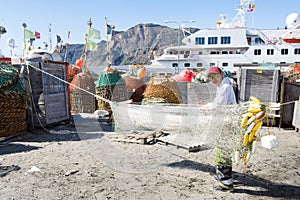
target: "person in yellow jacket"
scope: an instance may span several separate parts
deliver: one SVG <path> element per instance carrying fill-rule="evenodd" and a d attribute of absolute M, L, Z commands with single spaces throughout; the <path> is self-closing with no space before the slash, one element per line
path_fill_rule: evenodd
<path fill-rule="evenodd" d="M 232 159 L 231 157 L 232 153 L 230 147 L 227 146 L 221 143 L 217 142 L 216 150 L 215 163 L 216 174 L 212 177 L 218 182 L 214 187 L 215 190 L 220 190 L 224 191 L 233 189 L 232 168 Z M 228 77 L 226 77 L 221 69 L 217 66 L 213 66 L 208 70 L 207 77 L 217 88 L 216 92 L 216 96 L 211 106 L 214 107 L 224 105 L 236 104 L 236 98 L 233 87 Z M 219 140 L 223 140 L 220 137 Z"/>

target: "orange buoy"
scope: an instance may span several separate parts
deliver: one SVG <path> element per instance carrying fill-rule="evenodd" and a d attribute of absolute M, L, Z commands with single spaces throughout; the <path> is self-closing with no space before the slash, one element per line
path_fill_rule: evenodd
<path fill-rule="evenodd" d="M 76 64 L 75 62 L 76 66 L 82 67 L 83 65 L 83 60 L 80 59 L 76 60 Z"/>
<path fill-rule="evenodd" d="M 294 68 L 294 72 L 300 72 L 300 65 L 295 65 Z"/>
<path fill-rule="evenodd" d="M 137 72 L 137 77 L 142 79 L 143 78 L 146 76 L 146 70 L 143 66 L 142 68 L 139 68 Z"/>

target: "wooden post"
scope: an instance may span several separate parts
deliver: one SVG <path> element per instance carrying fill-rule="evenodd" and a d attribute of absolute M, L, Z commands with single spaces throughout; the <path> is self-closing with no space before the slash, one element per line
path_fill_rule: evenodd
<path fill-rule="evenodd" d="M 282 122 L 282 113 L 283 105 L 282 105 L 284 102 L 284 94 L 285 90 L 284 92 L 285 84 L 285 79 L 283 76 L 281 91 L 280 103 L 279 116 L 280 114 L 279 123 L 279 129 L 281 128 Z"/>

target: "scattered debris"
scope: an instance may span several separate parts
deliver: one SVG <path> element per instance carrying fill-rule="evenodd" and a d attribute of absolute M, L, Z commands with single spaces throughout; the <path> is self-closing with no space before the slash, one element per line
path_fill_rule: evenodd
<path fill-rule="evenodd" d="M 31 169 L 26 172 L 25 171 L 25 175 L 32 174 L 36 172 L 38 172 L 42 174 L 43 173 L 45 173 L 41 171 L 38 167 L 34 166 L 31 168 Z"/>
<path fill-rule="evenodd" d="M 65 172 L 64 176 L 70 176 L 68 175 L 74 174 L 80 171 L 78 170 L 71 170 L 66 172 Z"/>
<path fill-rule="evenodd" d="M 9 172 L 14 171 L 18 171 L 16 170 L 22 169 L 20 167 L 15 165 L 10 165 L 12 166 L 0 166 L 0 177 L 2 177 L 6 176 Z"/>

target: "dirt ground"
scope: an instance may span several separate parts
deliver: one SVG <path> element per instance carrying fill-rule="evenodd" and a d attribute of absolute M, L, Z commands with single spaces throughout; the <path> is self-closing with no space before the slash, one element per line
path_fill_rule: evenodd
<path fill-rule="evenodd" d="M 274 127 L 270 131 L 276 135 L 278 142 L 278 147 L 271 149 L 263 148 L 260 143 L 247 166 L 241 164 L 233 166 L 234 174 L 234 183 L 235 189 L 231 192 L 223 192 L 211 190 L 214 183 L 209 172 L 214 172 L 214 148 L 201 149 L 197 152 L 192 152 L 170 145 L 155 143 L 145 145 L 132 143 L 116 142 L 111 140 L 116 133 L 97 129 L 97 124 L 93 124 L 94 129 L 89 126 L 58 125 L 47 130 L 41 129 L 13 138 L 0 142 L 0 199 L 31 199 L 94 199 L 147 199 L 151 200 L 162 199 L 245 199 L 300 199 L 300 161 L 299 157 L 300 147 L 300 134 L 291 129 L 286 129 Z M 266 131 L 265 127 L 261 131 Z"/>

